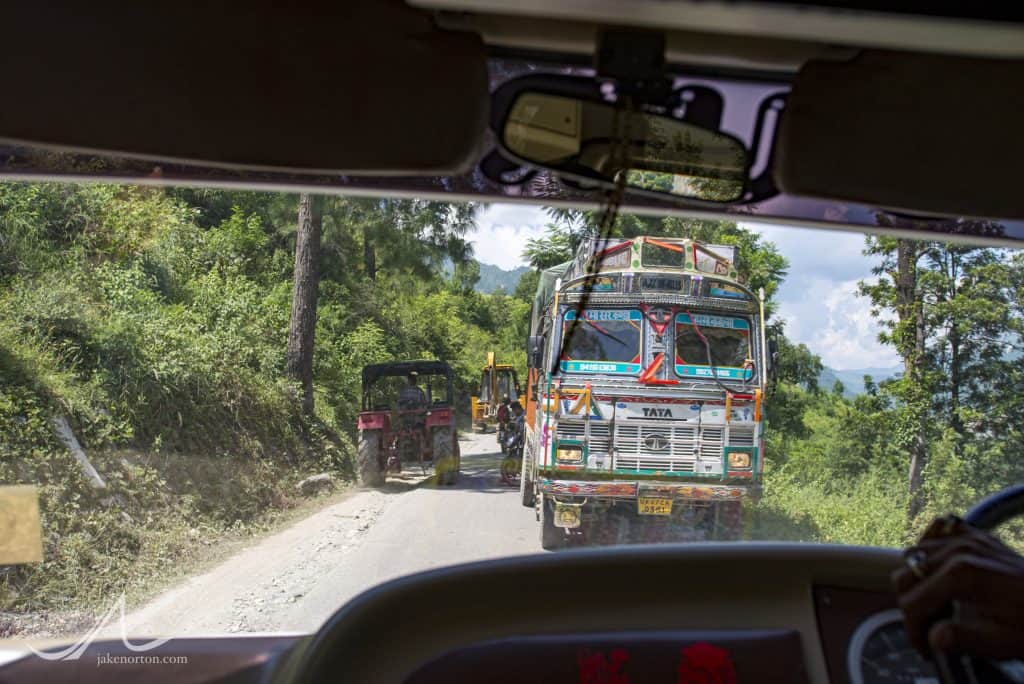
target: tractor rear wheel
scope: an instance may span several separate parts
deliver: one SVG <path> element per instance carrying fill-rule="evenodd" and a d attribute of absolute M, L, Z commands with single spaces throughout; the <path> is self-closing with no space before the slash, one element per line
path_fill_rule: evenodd
<path fill-rule="evenodd" d="M 435 470 L 435 480 L 438 485 L 454 485 L 459 475 L 459 460 L 456 454 L 451 431 L 446 427 L 433 431 L 433 459 Z"/>
<path fill-rule="evenodd" d="M 357 457 L 357 472 L 360 484 L 369 487 L 378 487 L 383 485 L 385 479 L 381 462 L 380 448 L 381 444 L 381 435 L 379 430 L 360 430 L 359 435 Z"/>

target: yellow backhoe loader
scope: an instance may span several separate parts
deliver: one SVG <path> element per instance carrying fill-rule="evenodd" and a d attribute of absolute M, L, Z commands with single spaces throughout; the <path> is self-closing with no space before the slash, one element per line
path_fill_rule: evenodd
<path fill-rule="evenodd" d="M 480 385 L 478 395 L 472 397 L 473 430 L 480 432 L 487 432 L 491 426 L 497 423 L 498 410 L 506 396 L 511 403 L 518 399 L 519 383 L 515 368 L 510 364 L 497 364 L 495 352 L 488 352 L 486 365 L 482 367 Z"/>

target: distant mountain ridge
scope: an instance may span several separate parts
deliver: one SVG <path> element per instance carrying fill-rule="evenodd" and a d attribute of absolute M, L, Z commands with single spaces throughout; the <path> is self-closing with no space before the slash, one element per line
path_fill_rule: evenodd
<path fill-rule="evenodd" d="M 828 367 L 824 368 L 818 379 L 819 387 L 825 391 L 831 391 L 837 379 L 842 382 L 844 389 L 843 395 L 850 398 L 865 392 L 863 379 L 865 375 L 869 375 L 875 383 L 896 377 L 903 372 L 903 366 L 894 366 L 892 367 L 875 367 L 859 369 L 839 370 Z"/>
<path fill-rule="evenodd" d="M 514 291 L 522 276 L 532 270 L 526 266 L 521 266 L 511 270 L 507 270 L 495 265 L 476 261 L 479 267 L 479 278 L 474 288 L 478 293 L 491 294 L 500 287 L 506 294 L 510 294 Z M 454 271 L 454 266 L 450 260 L 446 260 L 442 267 L 445 274 L 450 276 Z"/>
<path fill-rule="evenodd" d="M 480 277 L 474 289 L 483 293 L 492 293 L 500 287 L 508 294 L 512 293 L 516 288 L 522 276 L 530 271 L 529 267 L 521 266 L 511 270 L 507 270 L 495 265 L 478 262 L 480 267 Z"/>

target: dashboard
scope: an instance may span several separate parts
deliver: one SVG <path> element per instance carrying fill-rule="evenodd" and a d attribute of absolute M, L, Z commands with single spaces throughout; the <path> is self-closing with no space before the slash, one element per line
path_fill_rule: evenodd
<path fill-rule="evenodd" d="M 638 546 L 575 550 L 554 554 L 514 557 L 438 569 L 394 580 L 369 590 L 346 604 L 314 635 L 301 637 L 181 639 L 161 647 L 196 655 L 178 675 L 189 681 L 276 682 L 315 681 L 391 682 L 487 681 L 491 682 L 554 681 L 603 682 L 832 682 L 839 683 L 938 682 L 933 670 L 908 645 L 889 586 L 889 575 L 901 562 L 897 550 L 800 544 L 741 543 Z M 0 667 L 0 682 L 65 681 L 135 681 L 145 669 L 96 668 L 82 662 L 50 662 L 30 656 Z M 89 648 L 116 653 L 120 643 L 98 642 Z M 171 672 L 155 667 L 148 679 L 160 680 Z"/>
<path fill-rule="evenodd" d="M 422 666 L 406 681 L 410 684 L 474 680 L 483 676 L 489 682 L 514 684 L 526 681 L 633 682 L 808 682 L 800 639 L 797 631 L 779 629 L 754 631 L 688 631 L 588 633 L 501 639 L 454 650 Z M 910 645 L 902 620 L 890 593 L 815 586 L 813 592 L 821 642 L 831 682 L 854 684 L 939 684 L 936 668 Z"/>

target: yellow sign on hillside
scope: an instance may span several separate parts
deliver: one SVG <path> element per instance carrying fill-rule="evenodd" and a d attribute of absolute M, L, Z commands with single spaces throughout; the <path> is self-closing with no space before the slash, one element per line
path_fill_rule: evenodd
<path fill-rule="evenodd" d="M 0 565 L 11 565 L 42 562 L 42 534 L 37 490 L 33 485 L 15 485 L 13 486 L 0 486 Z"/>

